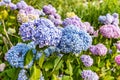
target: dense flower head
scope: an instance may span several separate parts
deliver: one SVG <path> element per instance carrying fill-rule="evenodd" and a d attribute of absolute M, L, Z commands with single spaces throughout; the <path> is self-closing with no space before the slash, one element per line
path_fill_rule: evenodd
<path fill-rule="evenodd" d="M 83 70 L 81 75 L 84 80 L 99 80 L 99 76 L 94 72 L 90 70 Z"/>
<path fill-rule="evenodd" d="M 11 47 L 11 48 L 5 55 L 5 59 L 9 62 L 11 66 L 18 68 L 18 67 L 23 68 L 24 66 L 24 60 L 25 56 L 28 51 L 28 50 L 33 49 L 33 54 L 37 53 L 36 52 L 36 50 L 35 52 L 33 48 L 35 48 L 30 46 L 32 43 L 29 44 L 19 43 L 15 46 Z M 30 64 L 28 64 L 28 67 L 31 67 L 32 63 L 33 64 L 32 60 Z"/>
<path fill-rule="evenodd" d="M 35 9 L 31 6 L 29 6 L 24 9 L 19 10 L 18 15 L 17 13 L 17 18 L 18 22 L 23 23 L 32 21 L 39 18 L 40 15 L 42 15 L 42 13 L 40 13 L 40 11 L 36 9 Z"/>
<path fill-rule="evenodd" d="M 62 34 L 61 30 L 60 30 L 57 28 L 55 26 L 49 19 L 44 18 L 40 18 L 40 19 L 34 21 L 34 25 L 36 26 L 35 31 L 36 32 L 32 35 L 34 35 L 33 38 L 35 40 L 33 40 L 35 43 L 36 44 L 40 45 L 39 46 L 39 47 L 50 46 L 56 46 L 59 42 Z"/>
<path fill-rule="evenodd" d="M 42 18 L 35 20 L 32 22 L 23 23 L 20 27 L 19 30 L 19 32 L 21 36 L 24 41 L 30 40 L 34 41 L 37 46 L 38 44 L 40 48 L 46 46 L 56 46 L 59 42 L 62 34 L 61 30 L 60 30 L 57 28 L 55 26 L 51 21 L 45 18 Z"/>
<path fill-rule="evenodd" d="M 102 28 L 101 26 L 99 30 L 102 35 L 107 38 L 119 38 L 120 36 L 120 28 L 113 25 L 103 25 Z"/>
<path fill-rule="evenodd" d="M 87 50 L 90 46 L 92 42 L 92 38 L 91 37 L 86 31 L 82 30 L 81 31 L 78 27 L 71 25 L 67 26 L 66 27 L 62 29 L 62 37 L 58 46 L 57 46 L 60 50 L 61 52 L 68 53 L 72 52 L 73 53 L 79 53 L 83 50 Z"/>
<path fill-rule="evenodd" d="M 48 5 L 43 6 L 43 12 L 48 15 L 53 14 L 57 13 L 56 12 L 56 9 L 51 5 L 50 4 Z"/>
<path fill-rule="evenodd" d="M 106 55 L 107 51 L 107 50 L 106 46 L 100 43 L 96 45 L 92 45 L 89 49 L 92 54 L 102 56 Z"/>
<path fill-rule="evenodd" d="M 85 66 L 88 67 L 92 65 L 93 63 L 93 59 L 88 55 L 82 55 L 80 58 Z"/>
<path fill-rule="evenodd" d="M 20 71 L 18 75 L 18 79 L 16 80 L 28 80 L 28 78 L 26 74 L 28 72 L 24 69 L 20 70 Z"/>
<path fill-rule="evenodd" d="M 19 33 L 21 36 L 24 42 L 25 41 L 32 40 L 33 35 L 34 31 L 34 27 L 33 22 L 26 22 L 28 23 L 24 23 L 20 26 L 19 31 Z"/>
<path fill-rule="evenodd" d="M 9 6 L 11 10 L 16 10 L 17 8 L 17 6 L 15 4 L 11 3 L 9 3 Z"/>
<path fill-rule="evenodd" d="M 120 55 L 117 55 L 115 58 L 115 62 L 119 65 L 120 65 Z"/>
<path fill-rule="evenodd" d="M 117 41 L 116 46 L 119 51 L 120 49 L 120 41 Z"/>
<path fill-rule="evenodd" d="M 60 25 L 61 24 L 62 24 L 61 16 L 59 14 L 55 13 L 56 14 L 50 15 L 48 16 L 48 20 L 49 18 L 55 25 L 56 26 Z"/>
<path fill-rule="evenodd" d="M 18 9 L 24 9 L 28 6 L 26 2 L 21 0 L 21 1 L 16 4 Z"/>
<path fill-rule="evenodd" d="M 5 59 L 9 62 L 11 66 L 16 67 L 16 68 L 19 67 L 23 68 L 24 64 L 24 57 L 27 52 L 29 49 L 26 44 L 20 43 L 16 44 L 18 45 L 12 47 L 5 55 Z"/>
<path fill-rule="evenodd" d="M 119 18 L 118 20 L 119 15 L 117 13 L 113 13 L 111 16 L 109 13 L 104 16 L 99 16 L 99 19 L 98 20 L 102 23 L 106 25 L 106 24 L 109 25 L 107 24 L 112 24 L 116 26 L 118 26 L 119 22 Z"/>
<path fill-rule="evenodd" d="M 73 25 L 76 26 L 80 28 L 84 28 L 85 26 L 81 21 L 81 19 L 79 17 L 75 16 L 73 17 L 72 17 L 64 19 L 63 23 L 61 24 L 65 27 L 69 25 Z"/>

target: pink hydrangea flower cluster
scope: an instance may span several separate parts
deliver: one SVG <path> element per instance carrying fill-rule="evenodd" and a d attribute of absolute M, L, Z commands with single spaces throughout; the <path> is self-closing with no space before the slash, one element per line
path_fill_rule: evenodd
<path fill-rule="evenodd" d="M 117 55 L 115 58 L 115 62 L 119 65 L 120 65 L 120 55 Z"/>
<path fill-rule="evenodd" d="M 117 49 L 120 51 L 120 42 L 119 40 L 116 44 Z"/>
<path fill-rule="evenodd" d="M 120 38 L 120 28 L 113 25 L 103 25 L 102 28 L 101 26 L 99 30 L 102 35 L 107 38 Z"/>
<path fill-rule="evenodd" d="M 95 55 L 103 56 L 106 55 L 107 51 L 107 48 L 105 47 L 106 46 L 100 43 L 99 44 L 91 46 L 89 49 L 92 54 Z"/>

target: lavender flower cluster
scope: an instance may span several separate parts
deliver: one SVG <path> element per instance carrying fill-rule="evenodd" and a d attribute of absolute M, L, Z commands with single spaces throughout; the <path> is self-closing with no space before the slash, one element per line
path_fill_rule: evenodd
<path fill-rule="evenodd" d="M 0 5 L 1 6 L 5 6 L 10 7 L 11 10 L 16 10 L 17 8 L 17 7 L 13 2 L 12 4 L 11 0 L 1 0 Z"/>
<path fill-rule="evenodd" d="M 71 53 L 69 52 L 74 53 L 79 53 L 83 50 L 87 50 L 90 46 L 92 43 L 92 39 L 90 35 L 85 31 L 83 30 L 79 30 L 81 29 L 77 27 L 72 25 L 68 25 L 70 26 L 66 26 L 66 27 L 62 29 L 62 37 L 58 46 L 57 46 L 60 50 L 61 52 L 66 53 Z"/>
<path fill-rule="evenodd" d="M 33 47 L 29 47 L 29 45 L 22 43 L 18 43 L 17 45 L 12 47 L 5 55 L 5 60 L 7 60 L 10 64 L 12 66 L 18 68 L 18 67 L 23 68 L 24 68 L 24 59 L 26 54 L 30 49 L 35 48 Z M 32 61 L 29 65 L 28 63 L 28 67 L 31 67 L 33 63 Z M 34 54 L 37 52 L 33 49 L 33 54 Z M 30 42 L 30 44 L 31 44 L 31 43 Z"/>
<path fill-rule="evenodd" d="M 96 45 L 93 45 L 89 48 L 90 52 L 94 55 L 105 56 L 107 52 L 107 48 L 105 47 L 106 46 L 100 43 Z"/>
<path fill-rule="evenodd" d="M 109 13 L 104 16 L 100 16 L 98 20 L 102 23 L 106 25 L 110 24 L 109 25 L 111 24 L 115 26 L 118 26 L 119 22 L 119 15 L 117 13 L 113 13 L 111 16 Z"/>
<path fill-rule="evenodd" d="M 58 25 L 62 24 L 61 16 L 57 13 L 56 14 L 56 9 L 51 5 L 50 4 L 48 5 L 43 6 L 43 9 L 42 9 L 45 14 L 48 15 L 48 19 L 50 19 L 55 25 L 56 26 L 60 26 Z"/>
<path fill-rule="evenodd" d="M 28 72 L 24 69 L 20 70 L 20 73 L 18 75 L 18 79 L 16 80 L 28 80 L 28 78 L 26 74 Z"/>
<path fill-rule="evenodd" d="M 85 80 L 99 80 L 99 79 L 98 75 L 94 72 L 90 70 L 83 70 L 81 74 L 82 78 Z"/>
<path fill-rule="evenodd" d="M 92 66 L 93 62 L 93 59 L 88 55 L 82 55 L 80 58 L 85 66 L 88 67 Z"/>
<path fill-rule="evenodd" d="M 38 44 L 40 48 L 46 46 L 56 46 L 59 42 L 62 35 L 61 29 L 60 31 L 58 28 L 55 27 L 55 26 L 51 21 L 45 18 L 39 18 L 41 19 L 34 20 L 34 22 L 32 24 L 29 22 L 26 23 L 21 25 L 19 31 L 19 32 L 21 36 L 24 41 L 30 40 L 34 41 L 37 46 Z"/>

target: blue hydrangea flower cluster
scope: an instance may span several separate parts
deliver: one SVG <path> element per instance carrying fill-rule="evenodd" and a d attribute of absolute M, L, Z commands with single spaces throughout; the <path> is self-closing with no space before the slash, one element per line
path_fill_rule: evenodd
<path fill-rule="evenodd" d="M 62 35 L 61 29 L 60 31 L 58 28 L 55 27 L 55 26 L 51 21 L 45 18 L 39 18 L 41 19 L 34 20 L 33 24 L 30 23 L 30 22 L 22 24 L 20 27 L 19 32 L 21 36 L 24 41 L 30 40 L 34 41 L 37 46 L 38 44 L 40 48 L 46 46 L 56 46 L 59 42 Z"/>
<path fill-rule="evenodd" d="M 99 80 L 99 79 L 98 75 L 94 72 L 90 70 L 83 70 L 81 75 L 84 80 Z"/>
<path fill-rule="evenodd" d="M 79 30 L 81 29 L 77 27 L 72 25 L 68 25 L 70 26 L 66 26 L 66 27 L 62 29 L 62 37 L 58 46 L 57 46 L 60 50 L 61 52 L 66 53 L 71 53 L 69 52 L 74 53 L 79 53 L 83 50 L 87 50 L 90 46 L 92 43 L 92 38 L 86 31 L 82 30 Z"/>
<path fill-rule="evenodd" d="M 119 15 L 117 13 L 113 13 L 111 16 L 109 13 L 104 16 L 99 16 L 99 19 L 98 19 L 101 23 L 106 24 L 112 24 L 116 26 L 118 26 L 119 22 Z"/>
<path fill-rule="evenodd" d="M 93 63 L 93 59 L 88 55 L 82 55 L 80 58 L 85 66 L 88 67 L 90 67 Z"/>
<path fill-rule="evenodd" d="M 18 45 L 12 47 L 5 55 L 5 59 L 9 62 L 11 66 L 18 68 L 18 67 L 23 68 L 24 66 L 24 57 L 27 52 L 29 49 L 26 44 L 20 43 L 16 44 Z"/>
<path fill-rule="evenodd" d="M 23 70 L 20 70 L 20 72 L 18 76 L 18 79 L 16 80 L 28 80 L 28 77 L 26 75 L 27 71 L 25 69 L 21 69 Z"/>
<path fill-rule="evenodd" d="M 31 43 L 27 45 L 27 44 L 24 44 L 24 43 L 19 43 L 16 46 L 14 46 L 5 54 L 5 58 L 10 63 L 11 66 L 18 68 L 19 66 L 20 68 L 24 68 L 24 58 L 25 58 L 25 56 L 28 51 L 28 50 L 32 49 L 30 46 Z M 33 60 L 27 66 L 26 68 L 28 68 L 31 67 L 33 63 Z M 35 49 L 33 49 L 33 54 L 35 54 L 36 53 L 36 50 Z M 34 47 L 33 48 L 34 48 Z"/>
<path fill-rule="evenodd" d="M 57 47 L 51 46 L 49 47 L 48 48 L 44 50 L 44 52 L 47 57 L 51 55 L 52 53 L 57 52 L 59 53 L 60 51 Z"/>

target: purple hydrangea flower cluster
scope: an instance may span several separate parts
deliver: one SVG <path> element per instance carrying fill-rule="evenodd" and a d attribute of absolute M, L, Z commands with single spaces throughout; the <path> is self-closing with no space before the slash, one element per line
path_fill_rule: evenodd
<path fill-rule="evenodd" d="M 85 25 L 85 29 L 91 36 L 96 37 L 98 36 L 98 31 L 99 30 L 95 31 L 93 26 L 91 26 L 89 22 L 84 22 L 83 24 Z"/>
<path fill-rule="evenodd" d="M 16 4 L 18 9 L 23 9 L 27 8 L 28 5 L 27 4 L 25 1 L 22 0 Z"/>
<path fill-rule="evenodd" d="M 56 46 L 59 42 L 61 38 L 62 33 L 61 30 L 60 30 L 54 26 L 54 25 L 50 20 L 43 18 L 38 19 L 40 20 L 36 20 L 34 21 L 36 26 L 37 26 L 35 30 L 35 33 L 33 37 L 34 38 L 33 42 L 34 40 L 36 44 L 39 44 L 39 47 L 50 46 Z"/>
<path fill-rule="evenodd" d="M 36 49 L 35 51 L 33 48 L 35 47 L 30 47 L 31 42 L 30 44 L 18 43 L 17 45 L 12 47 L 5 55 L 5 59 L 9 62 L 11 66 L 18 68 L 18 67 L 23 68 L 24 68 L 24 60 L 25 56 L 28 51 L 28 50 L 32 49 L 33 49 L 33 52 L 34 55 L 36 53 Z M 28 67 L 31 67 L 33 63 L 33 62 L 32 60 L 30 64 L 28 64 Z"/>
<path fill-rule="evenodd" d="M 30 40 L 34 41 L 37 46 L 38 44 L 40 48 L 46 46 L 56 46 L 59 42 L 61 38 L 62 33 L 61 30 L 60 30 L 54 26 L 54 24 L 49 20 L 45 18 L 39 18 L 41 19 L 34 20 L 33 24 L 29 24 L 29 22 L 21 25 L 20 30 L 19 28 L 20 32 L 19 32 L 22 37 L 23 40 L 25 41 Z"/>
<path fill-rule="evenodd" d="M 3 0 L 0 2 L 0 6 L 3 6 L 10 7 L 11 10 L 16 10 L 17 8 L 16 4 L 12 3 L 11 0 Z"/>
<path fill-rule="evenodd" d="M 20 73 L 18 75 L 18 79 L 16 80 L 28 80 L 28 78 L 26 74 L 28 72 L 24 69 L 20 70 Z"/>
<path fill-rule="evenodd" d="M 84 80 L 99 80 L 99 76 L 94 72 L 90 70 L 83 70 L 81 75 Z"/>
<path fill-rule="evenodd" d="M 50 19 L 55 25 L 56 26 L 60 25 L 61 24 L 62 24 L 61 16 L 57 13 L 56 14 L 56 9 L 51 5 L 50 4 L 48 5 L 43 6 L 43 11 L 47 16 L 48 14 L 48 19 Z"/>
<path fill-rule="evenodd" d="M 103 25 L 102 28 L 101 26 L 99 30 L 102 35 L 107 38 L 119 38 L 120 36 L 120 28 L 113 25 Z"/>
<path fill-rule="evenodd" d="M 75 17 L 72 17 L 64 19 L 63 24 L 62 22 L 63 27 L 65 27 L 69 25 L 73 25 L 78 27 L 82 29 L 86 27 L 85 26 L 81 21 L 81 19 L 77 16 L 73 16 Z"/>
<path fill-rule="evenodd" d="M 72 16 L 74 17 L 70 17 L 65 19 L 64 20 L 62 24 L 64 28 L 65 27 L 69 25 L 73 25 L 78 27 L 83 30 L 86 30 L 89 34 L 94 36 L 95 38 L 98 34 L 98 31 L 95 31 L 93 27 L 94 26 L 91 26 L 89 22 L 84 22 L 84 24 L 78 16 Z"/>
<path fill-rule="evenodd" d="M 18 21 L 18 22 L 22 23 L 32 21 L 39 18 L 39 16 L 43 15 L 43 12 L 37 9 L 33 8 L 33 7 L 26 4 L 26 2 L 22 1 L 21 1 L 17 3 L 17 7 L 19 10 L 17 17 Z"/>
<path fill-rule="evenodd" d="M 77 27 L 72 25 L 68 25 L 70 26 L 66 26 L 66 27 L 62 29 L 62 37 L 58 46 L 57 46 L 60 50 L 61 52 L 66 53 L 71 53 L 69 52 L 75 53 L 79 53 L 83 50 L 87 50 L 91 45 L 92 43 L 92 39 L 90 35 L 85 31 L 83 30 L 79 30 L 81 29 Z"/>
<path fill-rule="evenodd" d="M 89 49 L 92 54 L 102 56 L 106 55 L 107 51 L 107 48 L 105 47 L 106 46 L 100 43 L 99 44 L 91 46 Z"/>
<path fill-rule="evenodd" d="M 56 9 L 51 5 L 47 5 L 43 6 L 43 12 L 48 15 L 55 14 L 56 13 Z"/>
<path fill-rule="evenodd" d="M 85 66 L 88 67 L 92 66 L 93 62 L 93 59 L 88 55 L 82 55 L 80 58 Z"/>
<path fill-rule="evenodd" d="M 119 15 L 117 13 L 113 13 L 111 16 L 109 13 L 104 16 L 100 16 L 98 20 L 102 23 L 106 25 L 111 24 L 117 26 L 118 26 L 119 22 Z"/>
<path fill-rule="evenodd" d="M 19 34 L 20 34 L 23 40 L 23 41 L 32 40 L 33 34 L 34 33 L 35 33 L 34 29 L 35 30 L 33 22 L 25 22 L 27 23 L 23 23 L 20 27 L 19 30 Z"/>

